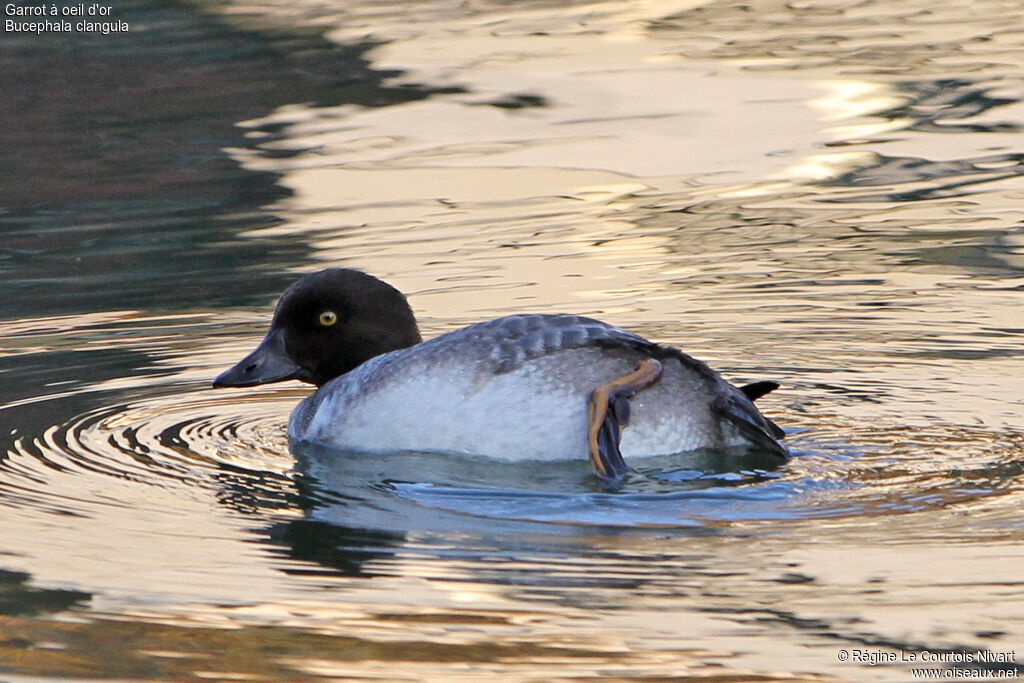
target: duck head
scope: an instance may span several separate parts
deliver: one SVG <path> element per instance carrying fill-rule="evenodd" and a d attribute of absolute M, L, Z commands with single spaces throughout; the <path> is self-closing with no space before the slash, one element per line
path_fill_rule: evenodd
<path fill-rule="evenodd" d="M 333 268 L 304 276 L 285 291 L 278 302 L 268 334 L 254 351 L 214 380 L 213 387 L 243 387 L 295 379 L 321 386 L 332 379 L 346 373 L 375 356 L 417 344 L 422 340 L 414 316 L 404 295 L 393 287 L 368 274 L 353 269 Z"/>

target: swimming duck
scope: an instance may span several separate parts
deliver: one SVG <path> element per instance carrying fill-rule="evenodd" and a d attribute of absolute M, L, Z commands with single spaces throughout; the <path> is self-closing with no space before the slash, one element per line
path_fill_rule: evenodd
<path fill-rule="evenodd" d="M 410 450 L 465 453 L 507 460 L 588 457 L 599 477 L 614 478 L 630 470 L 623 458 L 710 449 L 764 452 L 781 463 L 790 456 L 780 442 L 784 432 L 759 412 L 752 401 L 778 387 L 775 382 L 759 382 L 739 388 L 729 383 L 707 365 L 676 349 L 594 319 L 573 315 L 513 315 L 477 323 L 423 342 L 407 298 L 395 288 L 357 269 L 332 268 L 302 277 L 284 292 L 277 305 L 268 334 L 252 353 L 215 379 L 214 387 L 243 387 L 294 379 L 316 385 L 317 391 L 300 402 L 289 419 L 288 438 L 357 451 Z"/>

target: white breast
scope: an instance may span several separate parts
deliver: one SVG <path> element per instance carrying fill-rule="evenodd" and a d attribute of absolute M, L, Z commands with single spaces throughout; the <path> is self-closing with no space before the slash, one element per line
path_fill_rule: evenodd
<path fill-rule="evenodd" d="M 587 397 L 589 393 L 548 374 L 557 364 L 556 355 L 526 364 L 511 372 L 480 378 L 468 368 L 455 365 L 426 368 L 423 372 L 392 376 L 387 382 L 359 392 L 357 378 L 353 378 L 349 391 L 333 391 L 320 402 L 304 433 L 291 436 L 353 450 L 374 451 L 418 450 L 467 453 L 505 460 L 586 458 Z"/>
<path fill-rule="evenodd" d="M 329 384 L 297 407 L 289 426 L 289 437 L 356 451 L 416 451 L 457 452 L 505 460 L 543 460 L 587 458 L 587 403 L 592 390 L 634 370 L 641 354 L 627 351 L 610 352 L 599 348 L 585 347 L 555 352 L 529 361 L 511 371 L 495 374 L 490 363 L 473 363 L 464 356 L 419 355 L 413 350 L 378 357 Z M 725 445 L 719 421 L 708 410 L 712 397 L 704 381 L 675 360 L 667 360 L 660 381 L 631 399 L 632 417 L 622 436 L 621 449 L 626 457 L 668 454 Z"/>

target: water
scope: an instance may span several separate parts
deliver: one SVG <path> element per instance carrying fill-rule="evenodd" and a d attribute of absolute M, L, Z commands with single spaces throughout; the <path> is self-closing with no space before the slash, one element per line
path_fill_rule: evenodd
<path fill-rule="evenodd" d="M 125 35 L 4 34 L 0 280 L 6 295 L 0 313 L 0 506 L 0 668 L 6 680 L 319 680 L 345 677 L 456 680 L 625 679 L 910 680 L 910 663 L 869 664 L 863 656 L 939 659 L 939 653 L 1016 652 L 1016 664 L 986 665 L 1018 675 L 1024 645 L 1022 352 L 1024 271 L 1021 10 L 1016 2 L 865 2 L 345 3 L 176 5 L 138 0 L 112 8 L 133 30 Z M 738 383 L 771 378 L 784 386 L 760 403 L 787 431 L 795 460 L 776 471 L 730 471 L 707 459 L 653 459 L 611 491 L 578 463 L 512 465 L 400 452 L 372 458 L 287 448 L 283 424 L 304 387 L 211 390 L 209 380 L 248 351 L 264 331 L 274 298 L 297 275 L 331 263 L 363 268 L 407 291 L 427 336 L 512 310 L 592 314 L 694 353 Z"/>

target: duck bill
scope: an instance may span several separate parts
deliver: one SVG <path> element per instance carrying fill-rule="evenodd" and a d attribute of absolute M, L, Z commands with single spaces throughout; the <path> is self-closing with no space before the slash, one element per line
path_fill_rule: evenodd
<path fill-rule="evenodd" d="M 300 379 L 304 373 L 303 369 L 292 361 L 288 356 L 285 347 L 283 333 L 279 330 L 272 330 L 252 353 L 247 356 L 234 366 L 217 377 L 213 383 L 213 387 L 245 387 L 277 382 L 293 379 Z"/>

